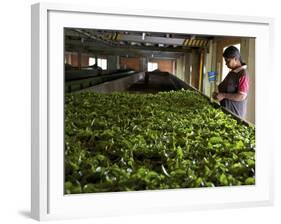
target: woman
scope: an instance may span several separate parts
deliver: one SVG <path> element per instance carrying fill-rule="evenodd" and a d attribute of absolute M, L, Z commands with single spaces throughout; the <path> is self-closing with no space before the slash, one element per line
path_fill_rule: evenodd
<path fill-rule="evenodd" d="M 218 88 L 218 92 L 213 92 L 213 98 L 219 100 L 220 104 L 231 111 L 235 114 L 243 118 L 244 118 L 246 112 L 247 100 L 247 96 L 249 89 L 249 79 L 248 72 L 246 69 L 246 64 L 242 60 L 239 50 L 235 46 L 230 46 L 224 51 L 223 56 L 227 67 L 231 70 L 227 75 L 223 81 L 219 84 Z"/>

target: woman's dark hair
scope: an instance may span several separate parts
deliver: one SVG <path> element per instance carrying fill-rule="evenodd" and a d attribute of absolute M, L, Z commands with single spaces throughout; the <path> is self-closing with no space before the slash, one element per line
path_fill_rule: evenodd
<path fill-rule="evenodd" d="M 226 48 L 223 54 L 223 57 L 226 58 L 234 58 L 239 59 L 239 60 L 241 64 L 241 65 L 245 65 L 245 64 L 242 59 L 239 51 L 235 46 L 231 46 L 227 48 Z"/>

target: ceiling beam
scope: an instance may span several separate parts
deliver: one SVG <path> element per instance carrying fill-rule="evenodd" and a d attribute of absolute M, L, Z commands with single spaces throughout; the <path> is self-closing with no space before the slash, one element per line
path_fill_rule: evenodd
<path fill-rule="evenodd" d="M 133 50 L 154 51 L 173 52 L 191 53 L 191 49 L 190 48 L 174 47 L 163 47 L 147 46 L 129 45 L 109 46 L 100 45 L 98 42 L 93 41 L 85 40 L 82 42 L 78 40 L 70 40 L 66 39 L 65 42 L 66 45 L 72 45 L 74 48 L 74 46 L 88 48 L 86 47 L 90 47 L 93 49 L 102 50 L 100 49 L 114 51 L 121 50 L 119 51 L 129 50 Z"/>
<path fill-rule="evenodd" d="M 177 58 L 184 55 L 184 52 L 173 52 L 163 51 L 153 50 L 149 50 L 129 49 L 131 48 L 126 49 L 120 48 L 106 48 L 108 49 L 88 46 L 88 47 L 72 45 L 70 44 L 66 44 L 65 49 L 65 51 L 73 52 L 89 53 L 95 55 L 106 55 L 130 57 L 151 57 L 152 55 L 155 57 Z"/>
<path fill-rule="evenodd" d="M 104 44 L 114 46 L 119 46 L 121 42 L 125 41 L 130 43 L 132 42 L 136 43 L 151 44 L 155 44 L 179 46 L 198 47 L 207 47 L 209 42 L 209 38 L 197 38 L 194 36 L 187 38 L 176 38 L 166 37 L 152 36 L 143 32 L 138 35 L 132 34 L 125 34 L 118 32 L 112 32 L 98 33 L 92 30 L 78 29 L 74 29 L 72 30 L 66 30 L 65 33 L 66 36 L 73 36 L 77 37 L 77 34 L 80 38 L 82 34 L 86 38 L 92 39 L 93 40 L 98 41 Z"/>

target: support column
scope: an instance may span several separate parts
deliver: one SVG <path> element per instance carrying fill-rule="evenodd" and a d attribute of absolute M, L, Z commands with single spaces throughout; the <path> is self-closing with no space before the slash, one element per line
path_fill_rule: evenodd
<path fill-rule="evenodd" d="M 140 71 L 143 72 L 147 71 L 148 69 L 147 65 L 148 67 L 148 58 L 147 57 L 143 57 L 141 58 L 140 59 Z"/>
<path fill-rule="evenodd" d="M 109 56 L 107 57 L 108 59 L 108 71 L 111 72 L 109 71 L 113 71 L 117 70 L 117 57 L 115 56 Z"/>
<path fill-rule="evenodd" d="M 184 80 L 187 84 L 191 84 L 191 74 L 192 68 L 191 70 L 192 64 L 192 57 L 190 56 L 193 56 L 189 53 L 185 53 L 184 57 L 185 67 Z"/>
<path fill-rule="evenodd" d="M 184 58 L 185 57 L 181 56 L 177 58 L 176 61 L 176 72 L 175 74 L 178 78 L 183 80 L 184 76 Z"/>
<path fill-rule="evenodd" d="M 212 69 L 213 55 L 215 51 L 213 49 L 214 42 L 211 39 L 209 42 L 209 46 L 205 54 L 205 65 L 204 63 L 205 72 L 203 80 L 203 93 L 208 96 L 211 97 L 212 94 L 214 90 L 214 82 L 209 82 L 208 76 L 208 72 L 212 71 Z"/>
<path fill-rule="evenodd" d="M 199 76 L 198 87 L 199 91 L 203 92 L 202 91 L 202 87 L 203 77 L 203 71 L 204 55 L 204 50 L 202 50 L 199 54 L 200 59 L 199 62 Z"/>
<path fill-rule="evenodd" d="M 199 86 L 199 55 L 197 50 L 193 49 L 192 52 L 192 69 L 191 82 L 192 86 L 196 88 L 196 89 L 200 89 L 198 88 Z"/>
<path fill-rule="evenodd" d="M 247 110 L 246 114 L 245 119 L 251 122 L 251 123 L 255 123 L 255 39 L 253 38 L 241 38 L 241 56 L 244 61 L 247 65 L 247 67 L 249 74 L 250 81 L 249 84 L 250 88 L 249 89 L 247 106 Z"/>
<path fill-rule="evenodd" d="M 118 54 L 116 57 L 116 66 L 117 70 L 120 69 L 120 57 Z"/>

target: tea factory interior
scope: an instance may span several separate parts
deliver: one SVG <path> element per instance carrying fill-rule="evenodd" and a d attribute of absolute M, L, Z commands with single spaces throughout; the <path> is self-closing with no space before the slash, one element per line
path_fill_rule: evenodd
<path fill-rule="evenodd" d="M 232 45 L 236 46 L 240 51 L 243 60 L 247 65 L 250 81 L 250 88 L 248 96 L 247 112 L 245 120 L 255 124 L 255 39 L 248 37 L 237 37 L 198 35 L 194 34 L 158 33 L 139 31 L 96 30 L 92 29 L 70 28 L 65 28 L 64 32 L 65 44 L 65 92 L 75 92 L 89 90 L 100 92 L 125 91 L 139 93 L 155 93 L 161 91 L 167 91 L 190 87 L 211 98 L 213 92 L 218 84 L 222 81 L 229 71 L 222 56 L 224 49 Z M 211 80 L 207 73 L 212 71 L 216 73 L 216 80 Z"/>

